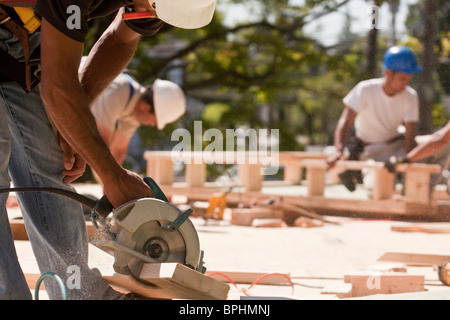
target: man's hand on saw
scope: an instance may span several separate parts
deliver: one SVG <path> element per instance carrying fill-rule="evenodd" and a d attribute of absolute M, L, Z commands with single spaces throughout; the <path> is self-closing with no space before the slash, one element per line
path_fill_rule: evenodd
<path fill-rule="evenodd" d="M 114 208 L 116 208 L 125 203 L 130 201 L 139 199 L 143 198 L 154 197 L 154 196 L 150 188 L 139 175 L 129 170 L 123 169 L 123 171 L 118 178 L 114 178 L 113 175 L 106 177 L 101 177 L 104 184 L 104 193 Z"/>

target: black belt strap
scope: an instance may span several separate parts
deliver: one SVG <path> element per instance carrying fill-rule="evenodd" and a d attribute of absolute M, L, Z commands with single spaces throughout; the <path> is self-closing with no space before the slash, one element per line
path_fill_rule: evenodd
<path fill-rule="evenodd" d="M 18 23 L 11 19 L 7 11 L 0 6 L 0 23 L 2 24 L 11 32 L 18 38 L 21 43 L 23 49 L 24 57 L 24 63 L 20 69 L 17 63 L 13 63 L 12 68 L 9 64 L 12 59 L 7 59 L 5 55 L 2 55 L 2 63 L 0 63 L 0 70 L 10 78 L 15 81 L 16 81 L 24 88 L 26 92 L 30 92 L 37 83 L 38 81 L 36 83 L 37 78 L 33 77 L 31 70 L 30 59 L 30 53 L 29 44 L 28 31 L 24 28 Z M 16 72 L 12 72 L 13 68 L 18 68 Z M 6 55 L 10 55 L 4 51 Z M 10 57 L 15 60 L 11 55 Z M 16 60 L 16 62 L 21 63 Z M 34 85 L 32 87 L 33 81 Z M 8 63 L 4 62 L 8 61 Z"/>
<path fill-rule="evenodd" d="M 38 78 L 34 74 L 30 74 L 30 83 L 29 88 L 26 82 L 26 72 L 24 63 L 20 62 L 4 51 L 0 49 L 0 82 L 10 81 L 14 81 L 18 83 L 24 90 L 28 92 L 32 90 L 39 82 Z"/>

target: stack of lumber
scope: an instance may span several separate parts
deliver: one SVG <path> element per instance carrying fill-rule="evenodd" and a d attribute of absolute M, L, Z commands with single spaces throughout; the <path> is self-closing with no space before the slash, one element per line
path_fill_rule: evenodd
<path fill-rule="evenodd" d="M 450 260 L 450 256 L 442 255 L 408 253 L 394 252 L 387 252 L 377 259 L 378 265 L 374 265 L 366 272 L 355 272 L 344 275 L 344 283 L 332 285 L 327 287 L 322 290 L 321 294 L 332 294 L 339 298 L 350 298 L 365 297 L 375 295 L 385 295 L 411 293 L 419 293 L 425 291 L 425 276 L 422 274 L 412 274 L 408 273 L 407 267 L 433 267 L 433 270 L 438 269 L 438 277 L 442 282 L 442 278 L 439 274 L 440 267 L 446 264 Z M 449 285 L 447 282 L 443 284 Z"/>

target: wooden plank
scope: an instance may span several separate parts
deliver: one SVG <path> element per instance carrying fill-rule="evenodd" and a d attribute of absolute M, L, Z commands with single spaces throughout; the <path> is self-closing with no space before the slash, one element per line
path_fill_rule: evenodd
<path fill-rule="evenodd" d="M 147 162 L 147 175 L 151 177 L 160 184 L 163 185 L 168 184 L 172 184 L 174 180 L 174 175 L 173 162 L 169 155 L 166 157 L 150 157 L 146 158 Z"/>
<path fill-rule="evenodd" d="M 13 219 L 9 221 L 11 229 L 11 230 L 14 240 L 25 240 L 23 241 L 29 240 L 24 223 L 23 219 Z"/>
<path fill-rule="evenodd" d="M 164 263 L 160 264 L 145 264 L 141 272 L 139 277 L 142 282 L 137 281 L 130 276 L 115 273 L 111 274 L 102 274 L 103 278 L 113 285 L 150 298 L 165 299 L 183 299 L 206 300 L 226 300 L 230 286 L 220 281 L 207 276 L 185 266 L 177 263 Z"/>
<path fill-rule="evenodd" d="M 253 208 L 236 208 L 231 210 L 231 224 L 235 225 L 244 226 L 251 226 L 254 219 L 275 219 L 283 217 L 283 213 L 279 210 L 275 210 L 270 207 L 257 207 Z"/>
<path fill-rule="evenodd" d="M 362 274 L 360 275 L 347 275 L 343 278 L 345 283 L 351 283 L 352 286 L 351 297 L 358 297 L 379 294 L 393 294 L 425 291 L 424 284 L 425 277 L 422 275 L 387 274 Z"/>
<path fill-rule="evenodd" d="M 41 276 L 41 274 L 35 273 L 24 273 L 29 289 L 35 289 L 36 287 L 37 282 Z M 45 290 L 44 282 L 41 282 L 40 286 L 40 290 Z"/>
<path fill-rule="evenodd" d="M 308 165 L 306 174 L 307 180 L 308 192 L 308 196 L 323 196 L 325 187 L 325 183 L 326 167 L 322 166 L 309 166 Z"/>
<path fill-rule="evenodd" d="M 450 259 L 450 255 L 447 256 L 445 255 L 419 254 L 413 253 L 388 252 L 378 258 L 377 261 L 383 261 L 404 263 L 404 264 L 412 266 L 442 266 L 444 262 L 449 261 Z"/>
<path fill-rule="evenodd" d="M 165 263 L 161 264 L 145 265 L 140 276 L 146 281 L 153 284 L 155 286 L 148 286 L 138 282 L 130 276 L 119 274 L 113 270 L 114 257 L 92 244 L 89 244 L 89 267 L 96 268 L 101 272 L 103 278 L 119 291 L 128 292 L 134 292 L 150 298 L 173 299 L 199 299 L 203 300 L 218 299 L 226 299 L 230 287 L 222 282 L 215 279 L 210 279 L 206 275 L 202 274 L 183 265 L 175 263 Z"/>
<path fill-rule="evenodd" d="M 255 164 L 240 164 L 238 170 L 239 181 L 240 181 L 246 191 L 260 191 L 262 187 L 263 180 L 263 176 L 261 173 L 262 165 L 257 163 Z"/>
<path fill-rule="evenodd" d="M 203 187 L 204 184 L 206 180 L 206 164 L 204 163 L 193 163 L 189 164 L 186 164 L 186 170 L 185 177 L 188 187 Z"/>
<path fill-rule="evenodd" d="M 375 169 L 375 179 L 373 193 L 373 198 L 376 200 L 391 199 L 393 194 L 394 194 L 395 176 L 386 169 L 382 168 L 383 169 Z"/>
<path fill-rule="evenodd" d="M 393 231 L 400 232 L 411 232 L 434 233 L 450 233 L 450 223 L 434 223 L 420 224 L 414 223 L 416 224 L 400 225 L 395 225 L 391 226 L 391 230 Z"/>
<path fill-rule="evenodd" d="M 431 195 L 430 174 L 429 172 L 418 169 L 412 167 L 406 172 L 405 185 L 405 193 L 407 201 L 428 204 L 431 200 Z"/>
<path fill-rule="evenodd" d="M 257 228 L 282 228 L 287 227 L 287 224 L 281 219 L 271 219 L 266 218 L 262 219 L 254 219 L 252 222 L 251 226 Z"/>

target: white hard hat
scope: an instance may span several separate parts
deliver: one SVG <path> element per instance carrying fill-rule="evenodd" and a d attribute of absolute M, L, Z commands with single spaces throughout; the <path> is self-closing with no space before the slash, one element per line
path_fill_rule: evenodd
<path fill-rule="evenodd" d="M 158 129 L 161 130 L 169 123 L 173 122 L 180 118 L 186 111 L 186 101 L 185 96 L 182 90 L 176 83 L 170 81 L 158 79 L 153 83 L 154 103 L 154 110 Z"/>
<path fill-rule="evenodd" d="M 209 24 L 213 17 L 217 1 L 218 0 L 148 0 L 151 5 L 155 8 L 158 18 L 167 23 L 176 27 L 187 29 L 194 29 L 203 27 Z"/>

